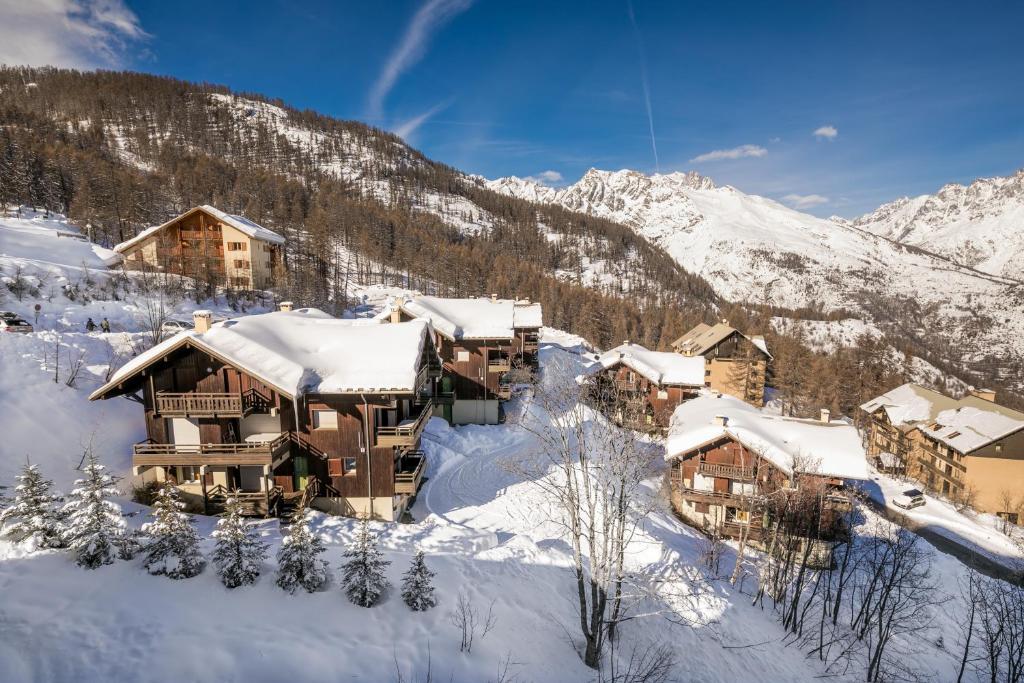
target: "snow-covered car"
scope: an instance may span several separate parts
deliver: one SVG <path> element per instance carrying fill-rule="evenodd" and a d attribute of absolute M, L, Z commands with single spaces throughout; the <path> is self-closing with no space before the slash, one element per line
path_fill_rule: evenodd
<path fill-rule="evenodd" d="M 12 313 L 6 312 L 0 312 L 0 332 L 9 333 L 31 333 L 33 329 L 32 325 Z"/>
<path fill-rule="evenodd" d="M 181 320 L 166 320 L 161 326 L 161 330 L 163 333 L 172 335 L 184 331 L 194 329 L 194 325 L 192 322 Z"/>
<path fill-rule="evenodd" d="M 904 509 L 911 509 L 925 505 L 926 501 L 922 492 L 916 489 L 908 489 L 893 498 L 893 504 Z"/>

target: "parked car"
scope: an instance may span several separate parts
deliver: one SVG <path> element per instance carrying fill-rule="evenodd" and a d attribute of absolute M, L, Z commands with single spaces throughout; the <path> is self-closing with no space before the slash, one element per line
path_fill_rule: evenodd
<path fill-rule="evenodd" d="M 14 314 L 9 312 L 0 312 L 0 332 L 29 333 L 33 331 L 33 326 Z"/>
<path fill-rule="evenodd" d="M 894 497 L 893 504 L 901 508 L 909 510 L 921 506 L 925 505 L 926 501 L 922 492 L 916 489 L 909 489 L 904 491 L 900 494 Z"/>
<path fill-rule="evenodd" d="M 161 326 L 161 330 L 163 333 L 171 335 L 179 333 L 183 331 L 194 329 L 194 325 L 191 321 L 177 320 L 166 320 Z"/>

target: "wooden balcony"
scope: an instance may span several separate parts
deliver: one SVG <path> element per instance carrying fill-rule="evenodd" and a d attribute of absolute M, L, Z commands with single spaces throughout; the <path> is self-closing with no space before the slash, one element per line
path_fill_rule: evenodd
<path fill-rule="evenodd" d="M 744 498 L 751 498 L 755 496 L 744 496 L 727 492 L 700 490 L 678 485 L 677 483 L 673 482 L 673 488 L 684 500 L 721 505 L 732 503 L 742 500 Z"/>
<path fill-rule="evenodd" d="M 507 358 L 492 358 L 487 360 L 487 368 L 488 372 L 508 372 L 511 368 L 511 363 L 510 359 L 506 357 Z"/>
<path fill-rule="evenodd" d="M 423 430 L 433 411 L 433 401 L 429 400 L 420 407 L 420 413 L 414 418 L 409 419 L 397 425 L 376 427 L 376 445 L 383 447 L 401 447 L 406 446 L 411 447 L 417 445 Z"/>
<path fill-rule="evenodd" d="M 272 465 L 275 457 L 287 449 L 290 442 L 288 434 L 282 434 L 271 441 L 263 442 L 187 444 L 157 443 L 150 441 L 134 444 L 132 466 L 264 465 Z"/>
<path fill-rule="evenodd" d="M 735 465 L 700 462 L 697 470 L 701 475 L 720 477 L 737 480 L 753 480 L 755 475 L 753 467 L 744 467 Z"/>
<path fill-rule="evenodd" d="M 242 417 L 251 411 L 245 409 L 241 394 L 223 393 L 183 393 L 157 392 L 156 397 L 156 413 L 163 417 L 206 417 L 210 418 L 225 417 Z"/>
<path fill-rule="evenodd" d="M 745 533 L 748 540 L 757 541 L 763 540 L 764 534 L 764 529 L 760 523 L 760 521 L 740 522 L 731 519 L 723 522 L 720 527 L 722 534 L 730 538 L 738 539 Z"/>
<path fill-rule="evenodd" d="M 422 451 L 414 450 L 403 453 L 396 462 L 395 471 L 395 481 L 394 485 L 396 494 L 415 494 L 422 480 L 426 460 Z"/>
<path fill-rule="evenodd" d="M 640 390 L 640 383 L 638 380 L 616 379 L 615 382 L 615 388 L 621 391 L 632 392 L 636 392 Z"/>
<path fill-rule="evenodd" d="M 500 384 L 497 388 L 495 392 L 499 399 L 499 400 L 506 401 L 511 399 L 512 391 L 510 385 L 506 384 Z"/>

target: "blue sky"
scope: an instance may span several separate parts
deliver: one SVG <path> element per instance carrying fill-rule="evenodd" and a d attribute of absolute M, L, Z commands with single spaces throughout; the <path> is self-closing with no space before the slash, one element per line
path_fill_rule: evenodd
<path fill-rule="evenodd" d="M 1024 53 L 1019 44 L 1024 2 L 887 2 L 693 3 L 640 0 L 573 2 L 438 0 L 351 2 L 62 0 L 37 10 L 18 0 L 0 0 L 0 61 L 131 68 L 257 92 L 338 117 L 359 119 L 400 133 L 431 157 L 482 176 L 535 175 L 555 184 L 573 182 L 590 167 L 664 172 L 693 169 L 748 192 L 763 194 L 820 215 L 857 215 L 896 197 L 935 191 L 945 183 L 1011 173 L 1024 165 Z"/>

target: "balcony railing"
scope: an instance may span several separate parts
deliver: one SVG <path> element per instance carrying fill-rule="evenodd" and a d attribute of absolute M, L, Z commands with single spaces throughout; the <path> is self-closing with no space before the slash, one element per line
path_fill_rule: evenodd
<path fill-rule="evenodd" d="M 487 366 L 488 372 L 505 372 L 511 370 L 511 364 L 510 359 L 506 357 L 507 358 L 492 358 L 488 359 Z"/>
<path fill-rule="evenodd" d="M 156 412 L 160 415 L 166 417 L 241 417 L 248 412 L 244 407 L 242 395 L 233 393 L 183 393 L 157 392 L 156 397 Z"/>
<path fill-rule="evenodd" d="M 219 465 L 272 465 L 275 456 L 288 448 L 289 437 L 286 432 L 267 442 L 183 444 L 146 442 L 138 443 L 133 446 L 133 466 Z"/>
<path fill-rule="evenodd" d="M 700 462 L 698 466 L 698 472 L 703 475 L 720 477 L 741 480 L 749 480 L 753 479 L 755 475 L 753 467 L 748 467 L 725 464 L 718 464 L 714 463 Z"/>
<path fill-rule="evenodd" d="M 429 419 L 433 410 L 433 401 L 429 400 L 421 406 L 419 414 L 413 419 L 409 419 L 397 425 L 389 426 L 377 426 L 376 431 L 377 438 L 376 442 L 378 446 L 415 446 L 426 423 Z"/>
<path fill-rule="evenodd" d="M 395 481 L 395 494 L 415 494 L 421 481 L 425 465 L 425 457 L 421 450 L 404 452 L 396 462 Z"/>
<path fill-rule="evenodd" d="M 615 387 L 619 390 L 633 392 L 640 390 L 640 384 L 638 380 L 616 379 L 615 382 Z"/>

